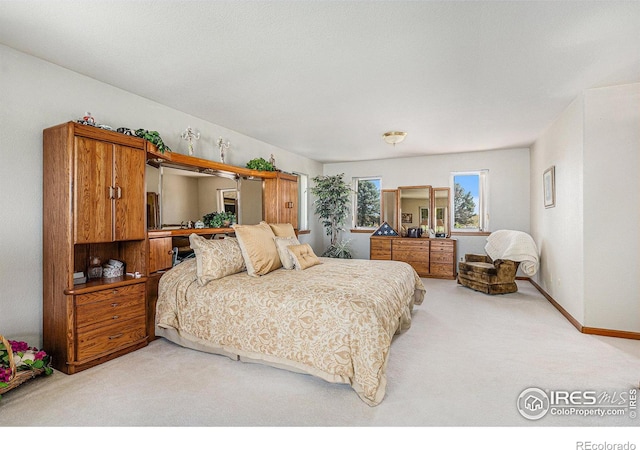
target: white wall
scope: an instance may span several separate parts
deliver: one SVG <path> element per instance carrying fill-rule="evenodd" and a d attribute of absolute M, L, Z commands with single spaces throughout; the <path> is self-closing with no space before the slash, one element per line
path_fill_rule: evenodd
<path fill-rule="evenodd" d="M 203 136 L 195 144 L 195 156 L 218 161 L 219 156 L 215 142 L 221 136 L 231 142 L 231 149 L 227 152 L 226 163 L 243 167 L 250 159 L 258 157 L 268 158 L 273 154 L 280 169 L 305 173 L 312 177 L 323 172 L 321 164 L 233 131 L 197 118 L 14 50 L 0 44 L 0 152 L 2 159 L 0 166 L 0 228 L 1 232 L 0 243 L 3 254 L 0 258 L 0 333 L 15 339 L 25 339 L 33 345 L 41 345 L 42 319 L 42 129 L 79 118 L 89 110 L 98 122 L 115 127 L 142 128 L 158 131 L 168 145 L 176 152 L 188 154 L 186 142 L 180 139 L 180 134 L 190 125 Z M 323 231 L 315 219 L 310 219 L 311 234 L 302 236 L 300 240 L 320 249 Z"/>
<path fill-rule="evenodd" d="M 640 223 L 640 124 L 640 83 L 590 90 L 585 95 L 584 198 L 585 321 L 584 325 L 590 327 L 640 332 L 640 267 L 638 263 Z"/>
<path fill-rule="evenodd" d="M 640 281 L 638 231 L 640 199 L 638 177 L 640 173 L 640 83 L 588 90 L 577 98 L 540 137 L 532 148 L 531 156 L 532 216 L 532 233 L 537 242 L 541 242 L 541 268 L 536 281 L 583 326 L 623 331 L 640 332 Z M 542 174 L 551 165 L 556 165 L 556 208 L 543 208 L 542 189 Z"/>
<path fill-rule="evenodd" d="M 584 235 L 583 194 L 583 112 L 584 98 L 580 95 L 540 137 L 532 147 L 531 156 L 531 199 L 532 235 L 539 248 L 540 256 L 540 269 L 536 277 L 537 282 L 548 293 L 570 314 L 582 324 L 584 320 L 584 267 L 583 244 Z M 542 179 L 544 171 L 555 165 L 556 195 L 556 206 L 552 208 L 544 208 Z"/>
<path fill-rule="evenodd" d="M 451 171 L 489 170 L 489 213 L 491 230 L 506 229 L 520 230 L 526 232 L 530 232 L 529 148 L 497 150 L 464 153 L 449 155 L 439 155 L 371 161 L 325 164 L 324 175 L 345 174 L 344 179 L 350 184 L 353 177 L 382 176 L 382 189 L 394 189 L 400 186 L 430 185 L 434 187 L 449 187 Z M 466 253 L 484 253 L 486 236 L 470 236 L 466 237 L 454 236 L 458 241 L 458 260 Z M 343 237 L 351 240 L 355 258 L 369 259 L 369 234 L 347 232 Z M 351 216 L 347 226 L 350 228 Z M 325 239 L 325 248 L 329 240 Z"/>

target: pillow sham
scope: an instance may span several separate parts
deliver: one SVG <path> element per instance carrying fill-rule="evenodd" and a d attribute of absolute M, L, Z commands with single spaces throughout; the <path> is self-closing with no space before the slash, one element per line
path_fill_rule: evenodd
<path fill-rule="evenodd" d="M 236 235 L 249 276 L 259 277 L 279 268 L 283 267 L 274 240 L 275 236 L 270 226 L 265 222 L 261 222 L 256 225 L 240 225 L 236 224 L 232 225 Z"/>
<path fill-rule="evenodd" d="M 291 245 L 287 247 L 294 261 L 294 266 L 296 270 L 304 270 L 315 265 L 321 264 L 320 259 L 314 254 L 313 250 L 309 244 L 303 244 L 299 245 Z"/>
<path fill-rule="evenodd" d="M 296 237 L 294 228 L 293 228 L 292 224 L 288 223 L 268 223 L 276 237 Z"/>
<path fill-rule="evenodd" d="M 300 243 L 296 237 L 280 237 L 276 236 L 274 239 L 276 246 L 281 262 L 283 268 L 290 270 L 294 268 L 294 261 L 287 247 L 291 245 L 300 245 Z"/>
<path fill-rule="evenodd" d="M 189 236 L 190 246 L 194 251 L 196 259 L 196 267 L 197 281 L 200 286 L 204 286 L 211 281 L 246 270 L 244 259 L 237 238 L 211 239 L 207 239 L 194 233 Z"/>

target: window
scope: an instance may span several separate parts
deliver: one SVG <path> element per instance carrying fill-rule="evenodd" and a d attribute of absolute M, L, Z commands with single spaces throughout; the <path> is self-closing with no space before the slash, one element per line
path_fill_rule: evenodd
<path fill-rule="evenodd" d="M 453 219 L 454 227 L 453 232 L 484 232 L 488 231 L 487 185 L 488 173 L 487 169 L 478 171 L 460 172 L 453 172 L 451 175 L 451 189 L 454 194 L 454 204 Z"/>
<path fill-rule="evenodd" d="M 308 230 L 308 175 L 300 173 L 295 173 L 298 177 L 298 230 Z"/>
<path fill-rule="evenodd" d="M 381 208 L 381 178 L 377 177 L 359 177 L 353 179 L 353 183 L 355 194 L 354 203 L 354 216 L 355 228 L 376 228 L 380 226 Z"/>

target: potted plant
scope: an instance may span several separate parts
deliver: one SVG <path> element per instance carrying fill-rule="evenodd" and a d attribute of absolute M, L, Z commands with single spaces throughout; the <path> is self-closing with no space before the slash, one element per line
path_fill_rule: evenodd
<path fill-rule="evenodd" d="M 352 190 L 350 186 L 343 180 L 344 174 L 337 175 L 317 176 L 312 179 L 316 185 L 310 189 L 312 194 L 317 197 L 314 203 L 314 212 L 321 220 L 322 224 L 325 228 L 326 233 L 330 238 L 330 245 L 321 256 L 338 258 L 351 259 L 352 255 L 349 245 L 349 241 L 339 241 L 339 235 L 340 231 L 344 231 L 343 226 L 349 212 L 349 205 L 351 198 Z"/>
<path fill-rule="evenodd" d="M 274 171 L 276 170 L 273 164 L 263 158 L 256 158 L 249 161 L 246 165 L 246 167 L 253 170 L 264 171 Z"/>
<path fill-rule="evenodd" d="M 236 218 L 235 214 L 229 212 L 223 211 L 225 212 L 214 212 L 207 214 L 203 216 L 203 221 L 204 225 L 208 228 L 227 228 L 232 224 L 236 223 Z"/>

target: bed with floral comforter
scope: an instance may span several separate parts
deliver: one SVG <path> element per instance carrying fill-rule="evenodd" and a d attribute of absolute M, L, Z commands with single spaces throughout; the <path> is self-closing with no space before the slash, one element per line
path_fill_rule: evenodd
<path fill-rule="evenodd" d="M 423 302 L 425 291 L 422 281 L 411 266 L 403 262 L 320 258 L 322 263 L 304 270 L 279 269 L 260 277 L 249 277 L 245 271 L 227 276 L 201 286 L 196 282 L 196 260 L 185 261 L 164 274 L 160 280 L 156 316 L 156 334 L 186 347 L 224 355 L 246 361 L 259 362 L 319 377 L 329 382 L 350 384 L 365 403 L 374 407 L 384 399 L 386 384 L 386 368 L 393 336 L 410 329 L 413 306 Z"/>

